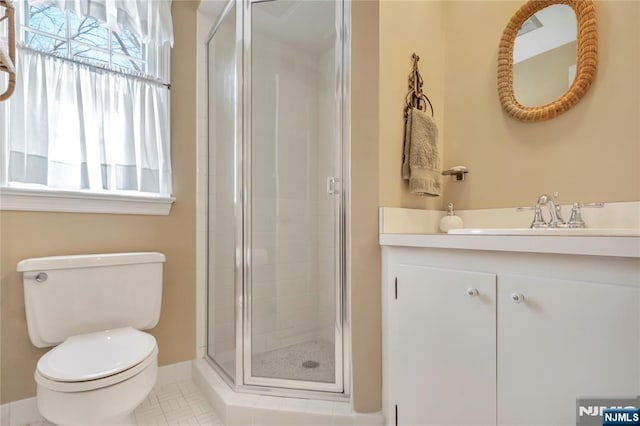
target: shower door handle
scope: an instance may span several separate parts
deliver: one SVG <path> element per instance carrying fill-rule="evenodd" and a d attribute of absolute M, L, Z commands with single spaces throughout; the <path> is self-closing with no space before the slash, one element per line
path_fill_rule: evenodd
<path fill-rule="evenodd" d="M 334 177 L 327 177 L 327 194 L 330 195 L 335 195 L 339 194 L 337 184 L 339 181 L 339 179 Z"/>

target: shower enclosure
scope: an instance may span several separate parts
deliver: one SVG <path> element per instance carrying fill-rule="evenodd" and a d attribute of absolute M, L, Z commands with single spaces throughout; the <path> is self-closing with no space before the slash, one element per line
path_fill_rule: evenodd
<path fill-rule="evenodd" d="M 207 45 L 208 121 L 207 356 L 219 373 L 238 389 L 287 393 L 286 389 L 339 394 L 348 394 L 348 349 L 345 230 L 347 142 L 347 43 L 348 3 L 343 1 L 285 0 L 251 1 L 230 0 L 210 33 Z"/>

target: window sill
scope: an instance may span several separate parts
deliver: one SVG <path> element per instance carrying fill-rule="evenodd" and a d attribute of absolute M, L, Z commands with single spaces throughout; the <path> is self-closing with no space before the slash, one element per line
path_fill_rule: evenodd
<path fill-rule="evenodd" d="M 168 215 L 175 198 L 171 197 L 134 195 L 104 194 L 75 191 L 41 190 L 16 188 L 0 188 L 0 210 L 36 211 L 90 213 L 125 214 L 148 215 Z"/>

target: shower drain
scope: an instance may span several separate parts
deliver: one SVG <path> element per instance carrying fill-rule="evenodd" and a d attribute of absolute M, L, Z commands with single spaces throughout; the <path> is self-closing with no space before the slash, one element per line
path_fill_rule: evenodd
<path fill-rule="evenodd" d="M 302 364 L 303 367 L 309 369 L 317 368 L 319 366 L 319 362 L 311 360 L 306 360 L 308 361 L 304 361 Z"/>

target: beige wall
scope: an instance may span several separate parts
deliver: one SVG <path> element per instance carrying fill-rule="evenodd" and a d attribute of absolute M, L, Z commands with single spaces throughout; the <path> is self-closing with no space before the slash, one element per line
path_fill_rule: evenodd
<path fill-rule="evenodd" d="M 352 4 L 351 126 L 351 208 L 350 215 L 351 299 L 353 406 L 357 412 L 375 412 L 381 409 L 381 320 L 380 251 L 378 243 L 378 165 L 378 93 L 376 89 L 379 80 L 378 69 L 378 1 L 356 0 Z"/>
<path fill-rule="evenodd" d="M 504 26 L 523 1 L 381 1 L 380 34 L 380 202 L 383 206 L 437 208 L 452 200 L 458 208 L 491 208 L 533 204 L 540 194 L 559 190 L 561 201 L 640 201 L 640 31 L 637 23 L 640 19 L 640 1 L 597 1 L 599 41 L 599 67 L 595 82 L 584 98 L 570 111 L 550 121 L 539 123 L 520 123 L 504 113 L 498 99 L 496 86 L 497 48 Z M 406 185 L 399 178 L 402 137 L 401 103 L 406 91 L 406 80 L 410 67 L 408 56 L 414 50 L 421 55 L 420 65 L 428 94 L 434 103 L 444 151 L 443 166 L 466 165 L 470 171 L 466 182 L 454 183 L 447 179 L 444 197 L 427 201 L 410 196 Z"/>
<path fill-rule="evenodd" d="M 1 327 L 0 404 L 36 395 L 33 377 L 37 360 L 46 350 L 37 350 L 30 342 L 27 332 L 21 276 L 15 270 L 18 260 L 30 257 L 70 254 L 129 251 L 159 251 L 165 253 L 163 300 L 160 323 L 151 331 L 158 341 L 160 365 L 192 359 L 195 355 L 195 118 L 195 36 L 196 2 L 174 0 L 172 10 L 176 43 L 172 52 L 171 104 L 172 160 L 174 175 L 174 194 L 177 199 L 169 216 L 148 216 L 1 211 L 0 216 L 0 243 Z"/>
<path fill-rule="evenodd" d="M 640 3 L 624 1 L 598 1 L 599 67 L 595 82 L 583 99 L 569 111 L 550 121 L 538 123 L 525 123 L 514 120 L 501 109 L 496 90 L 497 46 L 503 29 L 509 18 L 522 2 L 500 1 L 448 1 L 446 8 L 447 45 L 446 49 L 445 164 L 462 164 L 470 167 L 469 179 L 463 183 L 450 183 L 447 188 L 447 200 L 453 200 L 459 208 L 491 208 L 534 204 L 539 194 L 559 191 L 561 201 L 606 202 L 640 200 L 640 46 L 638 23 L 640 19 Z"/>
<path fill-rule="evenodd" d="M 444 3 L 440 1 L 390 0 L 381 0 L 380 4 L 379 31 L 379 100 L 380 157 L 379 155 L 380 183 L 379 197 L 381 206 L 416 208 L 439 209 L 443 208 L 443 197 L 427 197 L 409 194 L 408 182 L 402 179 L 401 174 L 404 124 L 403 113 L 408 86 L 408 78 L 412 69 L 411 54 L 415 53 L 420 56 L 419 69 L 424 81 L 423 89 L 433 104 L 441 142 L 446 136 L 444 126 L 444 103 L 445 99 L 444 72 L 445 39 L 444 22 Z"/>

